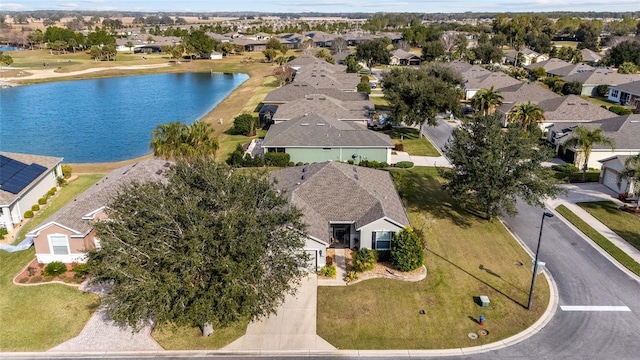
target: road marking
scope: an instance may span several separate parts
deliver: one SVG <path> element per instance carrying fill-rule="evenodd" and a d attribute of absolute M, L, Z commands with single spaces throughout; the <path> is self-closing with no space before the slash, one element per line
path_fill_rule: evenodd
<path fill-rule="evenodd" d="M 629 312 L 632 310 L 626 306 L 568 306 L 560 306 L 561 310 L 566 311 L 598 311 L 619 312 Z"/>

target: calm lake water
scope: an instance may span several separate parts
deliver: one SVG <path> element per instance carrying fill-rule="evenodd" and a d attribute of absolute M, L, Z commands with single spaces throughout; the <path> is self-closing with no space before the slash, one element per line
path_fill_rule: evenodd
<path fill-rule="evenodd" d="M 151 131 L 159 124 L 176 121 L 190 124 L 210 111 L 232 91 L 249 77 L 245 74 L 184 73 L 137 76 L 58 82 L 10 88 L 0 90 L 0 150 L 5 151 L 63 157 L 66 163 L 108 162 L 125 160 L 150 153 Z"/>

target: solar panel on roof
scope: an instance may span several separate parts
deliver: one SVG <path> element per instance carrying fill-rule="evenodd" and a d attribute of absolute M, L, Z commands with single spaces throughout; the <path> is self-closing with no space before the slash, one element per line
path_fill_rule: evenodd
<path fill-rule="evenodd" d="M 2 157 L 0 160 L 0 189 L 15 194 L 20 192 L 34 180 L 44 172 L 47 168 L 38 164 L 33 163 L 30 165 L 0 155 Z"/>

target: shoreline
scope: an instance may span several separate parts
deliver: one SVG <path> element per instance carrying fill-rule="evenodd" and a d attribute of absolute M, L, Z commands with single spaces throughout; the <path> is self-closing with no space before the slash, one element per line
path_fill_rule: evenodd
<path fill-rule="evenodd" d="M 213 71 L 212 65 L 241 65 L 231 61 L 223 63 L 219 62 L 214 64 L 210 63 L 198 62 L 178 66 L 167 63 L 92 68 L 70 72 L 56 73 L 55 69 L 37 70 L 24 70 L 35 74 L 23 77 L 12 77 L 0 78 L 0 84 L 5 84 L 10 82 L 21 81 L 16 86 L 28 85 L 30 81 L 43 82 L 67 80 L 61 78 L 80 76 L 77 80 L 104 76 L 106 71 L 108 77 L 117 77 L 110 72 L 114 70 L 151 70 L 155 73 Z M 263 79 L 271 75 L 271 70 L 267 73 L 259 71 L 265 67 L 234 68 L 232 73 L 245 73 L 250 77 L 237 87 L 226 97 L 216 105 L 213 109 L 196 120 L 201 120 L 209 124 L 213 127 L 219 142 L 226 136 L 225 131 L 232 126 L 232 121 L 228 121 L 242 112 L 253 96 L 252 91 L 263 85 Z M 152 153 L 131 159 L 111 162 L 85 163 L 65 163 L 71 167 L 74 174 L 107 173 L 115 169 L 138 162 L 145 159 L 153 157 Z M 205 69 L 203 65 L 209 65 Z M 221 124 L 219 119 L 224 120 Z M 137 72 L 133 71 L 133 75 Z"/>

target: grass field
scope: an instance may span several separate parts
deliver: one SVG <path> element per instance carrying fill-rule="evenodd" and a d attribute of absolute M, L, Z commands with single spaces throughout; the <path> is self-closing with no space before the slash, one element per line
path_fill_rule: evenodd
<path fill-rule="evenodd" d="M 606 106 L 607 108 L 613 105 L 620 105 L 616 103 L 609 101 L 605 98 L 592 97 L 590 96 L 581 95 L 580 97 L 598 106 Z"/>
<path fill-rule="evenodd" d="M 420 136 L 418 130 L 413 128 L 393 128 L 389 134 L 395 144 L 402 144 L 403 150 L 411 155 L 436 157 L 441 156 L 440 154 L 430 141 Z"/>
<path fill-rule="evenodd" d="M 208 337 L 202 337 L 200 328 L 179 327 L 177 328 L 170 326 L 157 326 L 152 333 L 152 337 L 166 350 L 189 350 L 218 349 L 227 345 L 245 334 L 248 324 L 248 320 L 237 322 L 227 327 L 215 330 L 214 334 Z"/>
<path fill-rule="evenodd" d="M 35 286 L 16 286 L 11 281 L 35 256 L 35 250 L 32 248 L 26 251 L 11 253 L 0 251 L 0 321 L 0 351 L 43 351 L 78 335 L 99 303 L 97 295 L 81 292 L 75 287 L 59 284 L 50 284 Z M 44 219 L 85 190 L 99 179 L 100 176 L 82 176 L 59 191 L 47 207 L 22 228 L 22 235 L 26 230 L 37 227 Z"/>
<path fill-rule="evenodd" d="M 317 333 L 339 349 L 433 349 L 467 347 L 494 342 L 522 331 L 533 324 L 542 314 L 548 305 L 549 287 L 546 281 L 537 282 L 532 310 L 526 310 L 531 274 L 529 266 L 516 266 L 516 263 L 529 264 L 531 259 L 499 221 L 486 221 L 464 212 L 441 189 L 442 181 L 434 168 L 417 168 L 408 170 L 395 170 L 391 172 L 404 202 L 412 225 L 422 236 L 427 245 L 426 256 L 427 276 L 425 280 L 415 283 L 386 279 L 369 280 L 345 287 L 318 287 Z M 480 329 L 476 321 L 480 313 L 486 317 L 485 327 L 491 335 L 472 341 L 467 335 Z M 479 295 L 487 295 L 491 301 L 490 308 L 482 308 L 474 302 Z M 418 314 L 425 309 L 425 315 Z"/>
<path fill-rule="evenodd" d="M 633 246 L 640 251 L 640 216 L 619 210 L 616 203 L 609 201 L 602 201 L 598 202 L 582 202 L 577 204 Z"/>
<path fill-rule="evenodd" d="M 613 257 L 621 264 L 640 277 L 640 264 L 624 252 L 617 247 L 583 220 L 563 205 L 559 205 L 555 210 L 593 241 Z"/>

